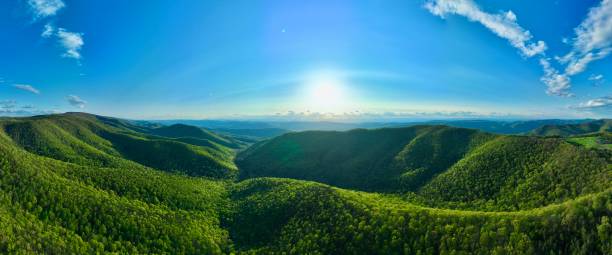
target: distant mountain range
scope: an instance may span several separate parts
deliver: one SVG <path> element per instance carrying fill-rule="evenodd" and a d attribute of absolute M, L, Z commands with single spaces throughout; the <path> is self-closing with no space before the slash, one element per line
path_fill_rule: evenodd
<path fill-rule="evenodd" d="M 405 127 L 419 125 L 444 125 L 457 127 L 477 129 L 488 132 L 504 134 L 545 134 L 539 131 L 531 132 L 535 129 L 546 126 L 553 127 L 561 125 L 581 124 L 596 121 L 591 119 L 577 119 L 571 120 L 551 119 L 545 120 L 525 120 L 515 121 L 493 120 L 436 120 L 417 122 L 373 122 L 353 123 L 322 121 L 246 121 L 224 120 L 156 120 L 148 122 L 167 125 L 176 124 L 186 124 L 201 127 L 222 133 L 245 137 L 257 140 L 258 139 L 273 137 L 284 133 L 291 132 L 312 130 L 331 131 L 343 131 L 360 128 Z"/>

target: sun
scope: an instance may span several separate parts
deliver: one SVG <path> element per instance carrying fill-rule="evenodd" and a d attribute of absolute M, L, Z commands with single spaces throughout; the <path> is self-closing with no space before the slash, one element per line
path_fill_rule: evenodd
<path fill-rule="evenodd" d="M 320 75 L 315 75 L 309 79 L 306 85 L 305 98 L 306 106 L 310 111 L 324 113 L 332 113 L 344 111 L 348 103 L 348 95 L 346 86 L 340 78 L 327 74 L 318 74 Z"/>

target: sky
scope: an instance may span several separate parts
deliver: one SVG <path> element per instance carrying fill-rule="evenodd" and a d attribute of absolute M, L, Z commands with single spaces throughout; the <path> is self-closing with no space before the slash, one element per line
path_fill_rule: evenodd
<path fill-rule="evenodd" d="M 0 0 L 0 115 L 15 116 L 81 111 L 110 116 L 138 119 L 172 119 L 177 118 L 222 119 L 379 120 L 461 118 L 612 118 L 612 29 L 612 0 L 594 1 L 545 0 L 539 1 L 431 0 L 345 1 L 259 1 L 87 0 Z"/>

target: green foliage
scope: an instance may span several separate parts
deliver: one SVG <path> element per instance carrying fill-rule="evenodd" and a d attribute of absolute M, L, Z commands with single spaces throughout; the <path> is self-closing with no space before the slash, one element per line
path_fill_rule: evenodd
<path fill-rule="evenodd" d="M 64 161 L 83 165 L 109 167 L 139 167 L 134 162 L 147 166 L 171 172 L 178 172 L 194 176 L 203 176 L 221 178 L 230 178 L 236 175 L 237 170 L 232 161 L 234 152 L 230 149 L 214 142 L 218 140 L 206 140 L 202 137 L 198 138 L 170 138 L 139 133 L 133 130 L 151 131 L 147 128 L 134 126 L 121 120 L 84 114 L 71 113 L 67 114 L 44 116 L 11 120 L 0 123 L 0 125 L 13 142 L 25 149 L 36 154 Z"/>
<path fill-rule="evenodd" d="M 612 133 L 606 132 L 602 132 L 604 133 L 599 133 L 583 135 L 575 136 L 566 139 L 568 142 L 586 147 L 587 148 L 603 149 L 612 150 Z"/>
<path fill-rule="evenodd" d="M 495 211 L 529 209 L 566 201 L 583 195 L 602 191 L 609 187 L 612 179 L 611 152 L 593 151 L 566 142 L 562 139 L 519 136 L 494 135 L 473 130 L 440 126 L 417 126 L 408 128 L 365 130 L 357 130 L 346 132 L 307 132 L 287 134 L 255 145 L 240 154 L 237 163 L 241 169 L 241 178 L 273 176 L 317 181 L 340 187 L 398 193 L 409 191 L 415 192 L 423 198 L 412 197 L 410 201 L 430 206 Z"/>
<path fill-rule="evenodd" d="M 189 138 L 192 140 L 208 141 L 224 146 L 235 149 L 240 148 L 244 145 L 239 142 L 228 137 L 223 137 L 214 133 L 198 127 L 181 124 L 176 124 L 169 126 L 165 126 L 149 130 L 148 132 L 152 134 L 165 137 L 178 138 Z"/>
<path fill-rule="evenodd" d="M 239 200 L 232 228 L 240 229 L 240 232 L 233 232 L 236 247 L 246 253 L 262 254 L 271 253 L 304 254 L 494 254 L 546 254 L 551 252 L 562 254 L 606 254 L 609 250 L 610 216 L 612 212 L 612 189 L 558 205 L 518 212 L 476 212 L 436 209 L 414 206 L 396 198 L 369 193 L 343 190 L 316 183 L 281 179 L 262 178 L 243 181 L 232 189 L 232 196 Z M 256 236 L 253 231 L 265 234 Z M 243 228 L 254 229 L 249 232 Z"/>
<path fill-rule="evenodd" d="M 125 158 L 147 166 L 167 171 L 183 173 L 194 176 L 205 176 L 219 178 L 226 178 L 233 177 L 237 169 L 233 164 L 229 155 L 218 155 L 224 152 L 218 151 L 212 153 L 198 146 L 195 146 L 172 140 L 158 139 L 148 139 L 119 133 L 105 132 L 100 135 L 113 143 L 116 150 Z"/>
<path fill-rule="evenodd" d="M 0 146 L 1 161 L 0 166 L 0 187 L 11 207 L 17 208 L 18 212 L 32 215 L 45 225 L 53 226 L 58 229 L 58 234 L 71 233 L 83 239 L 83 245 L 73 247 L 81 250 L 72 250 L 73 253 L 92 252 L 149 253 L 221 253 L 229 247 L 227 232 L 219 227 L 219 219 L 214 211 L 222 208 L 206 209 L 206 204 L 198 204 L 195 197 L 191 197 L 187 203 L 179 199 L 189 195 L 188 191 L 199 187 L 177 189 L 171 192 L 163 190 L 164 186 L 143 185 L 143 180 L 129 183 L 132 187 L 124 188 L 127 183 L 117 183 L 122 176 L 107 174 L 101 172 L 91 173 L 102 178 L 89 178 L 83 173 L 73 173 L 80 170 L 78 166 L 30 154 L 10 146 L 3 140 Z M 224 200 L 224 192 L 210 192 L 207 197 L 216 200 Z M 149 188 L 153 192 L 139 193 L 138 190 Z M 31 242 L 44 242 L 44 235 Z M 203 210 L 189 211 L 177 208 L 181 207 Z M 191 185 L 187 180 L 179 185 Z M 170 205 L 178 209 L 172 209 L 166 205 Z M 141 202 L 149 200 L 154 203 Z M 116 194 L 121 192 L 125 197 Z M 110 190 L 100 190 L 105 187 Z M 84 183 L 95 184 L 91 186 Z"/>
<path fill-rule="evenodd" d="M 421 189 L 420 193 L 427 198 L 439 201 L 449 201 L 465 203 L 454 206 L 501 210 L 514 210 L 540 207 L 553 203 L 559 203 L 586 194 L 602 191 L 609 187 L 612 179 L 612 167 L 609 162 L 611 157 L 566 143 L 562 139 L 511 136 L 501 137 L 478 148 L 445 172 L 437 177 Z"/>
<path fill-rule="evenodd" d="M 567 136 L 583 134 L 599 132 L 612 132 L 612 119 L 602 119 L 583 123 L 579 124 L 555 125 L 545 125 L 529 132 L 529 134 L 533 135 L 546 136 Z"/>
<path fill-rule="evenodd" d="M 231 177 L 238 171 L 233 163 L 234 149 L 243 146 L 240 142 L 193 127 L 164 127 L 80 113 L 0 120 L 0 254 L 233 254 L 612 254 L 612 152 L 597 146 L 610 142 L 607 134 L 592 134 L 564 139 L 494 135 L 467 129 L 432 126 L 390 129 L 292 133 L 254 145 L 239 155 L 242 178 L 261 176 L 280 176 L 320 181 L 339 186 L 386 193 L 371 193 L 347 190 L 309 181 L 274 178 L 256 178 L 236 182 Z"/>
<path fill-rule="evenodd" d="M 475 146 L 490 139 L 492 135 L 472 130 L 438 126 L 417 126 L 406 128 L 390 128 L 370 130 L 359 129 L 346 132 L 317 131 L 286 134 L 276 138 L 253 146 L 239 155 L 237 162 L 241 170 L 240 174 L 241 178 L 265 176 L 292 178 L 317 181 L 336 186 L 371 191 L 383 191 L 414 190 L 437 174 L 450 166 Z"/>

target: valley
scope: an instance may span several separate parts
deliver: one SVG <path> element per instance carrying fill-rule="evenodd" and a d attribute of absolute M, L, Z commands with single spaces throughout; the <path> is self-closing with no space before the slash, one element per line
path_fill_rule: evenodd
<path fill-rule="evenodd" d="M 609 143 L 609 132 L 589 133 L 574 138 L 500 135 L 470 129 L 426 125 L 396 128 L 293 132 L 255 143 L 188 125 L 145 125 L 130 121 L 81 113 L 68 113 L 24 118 L 1 118 L 0 124 L 0 253 L 177 253 L 192 254 L 267 253 L 312 254 L 450 254 L 454 253 L 495 254 L 538 254 L 554 251 L 564 254 L 609 254 L 612 249 L 612 152 L 607 145 L 592 146 L 592 142 Z"/>

